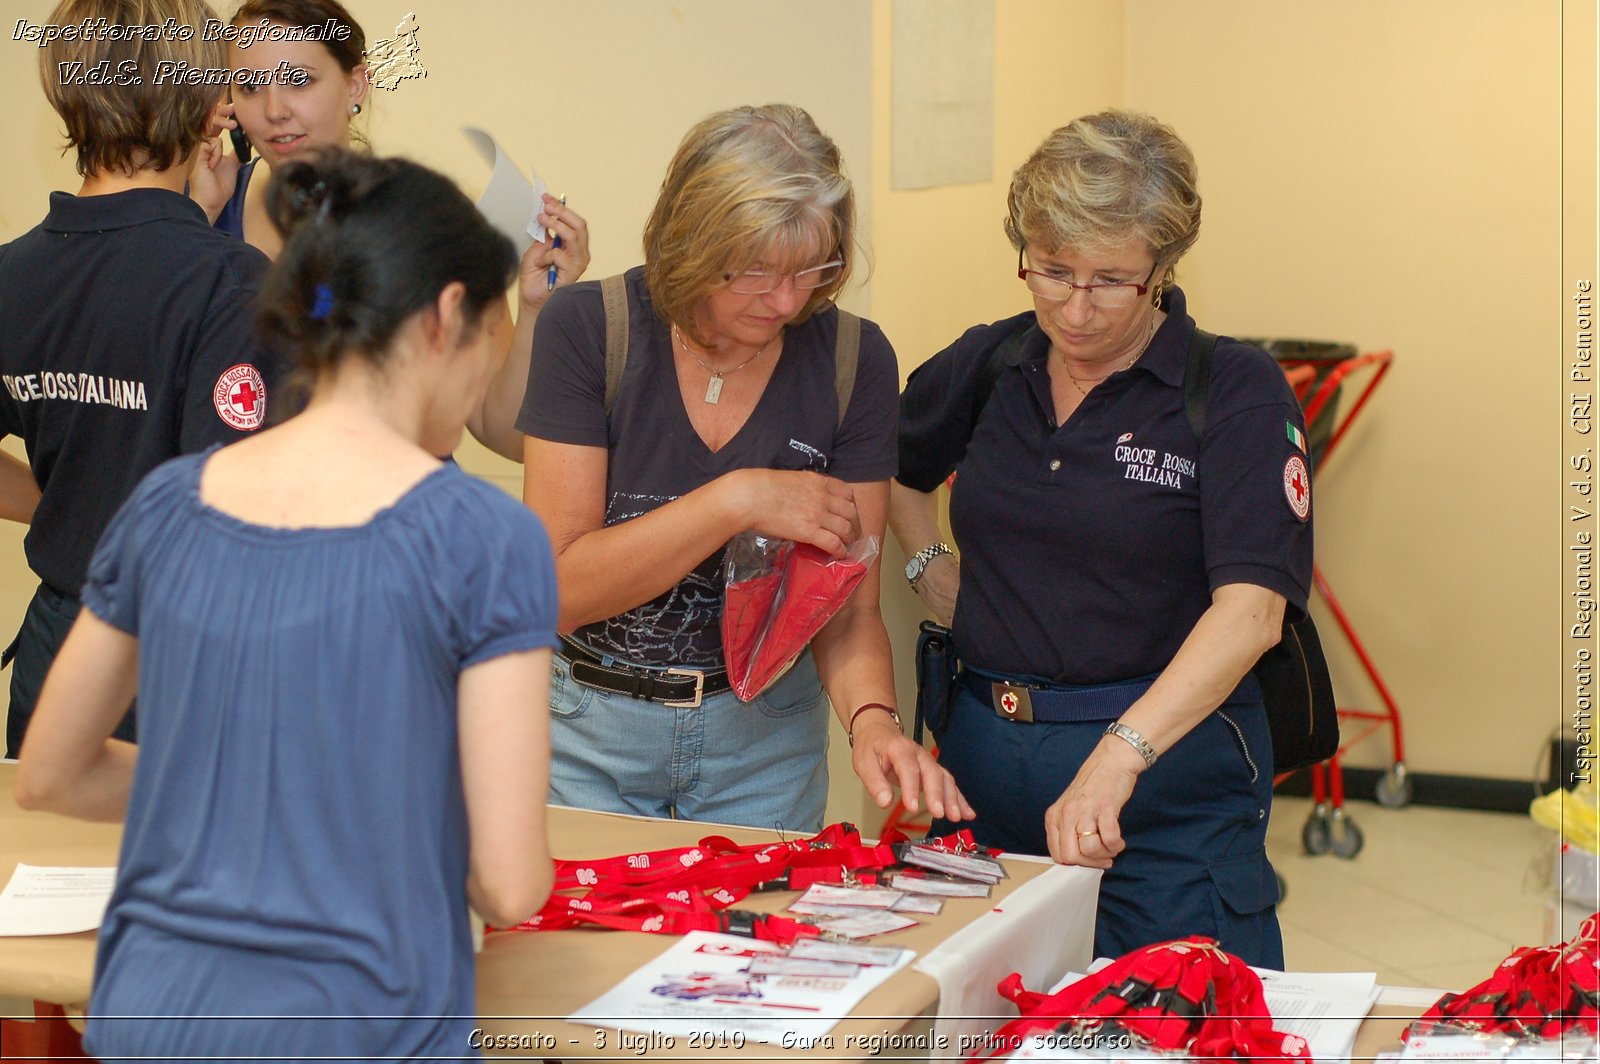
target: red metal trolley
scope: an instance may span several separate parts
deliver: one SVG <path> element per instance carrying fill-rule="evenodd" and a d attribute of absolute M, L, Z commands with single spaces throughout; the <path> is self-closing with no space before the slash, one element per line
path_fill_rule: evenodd
<path fill-rule="evenodd" d="M 1341 754 L 1386 726 L 1392 735 L 1393 757 L 1390 767 L 1378 780 L 1374 796 L 1381 805 L 1398 808 L 1408 803 L 1413 789 L 1405 765 L 1402 725 L 1398 705 L 1321 568 L 1313 564 L 1313 584 L 1385 707 L 1382 712 L 1339 705 L 1340 721 L 1361 722 L 1361 727 L 1343 733 L 1339 750 L 1328 762 L 1310 767 L 1314 807 L 1302 831 L 1302 844 L 1309 854 L 1333 853 L 1342 858 L 1353 858 L 1365 842 L 1358 826 L 1345 814 Z M 1304 409 L 1312 463 L 1318 475 L 1393 365 L 1392 351 L 1359 354 L 1353 346 L 1288 340 L 1252 340 L 1276 356 Z M 1338 401 L 1347 379 L 1359 374 L 1353 384 L 1360 386 L 1354 400 L 1341 415 Z"/>

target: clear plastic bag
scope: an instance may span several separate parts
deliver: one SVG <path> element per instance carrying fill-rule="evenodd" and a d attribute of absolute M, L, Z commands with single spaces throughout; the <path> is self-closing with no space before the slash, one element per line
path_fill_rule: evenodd
<path fill-rule="evenodd" d="M 783 674 L 859 585 L 879 553 L 879 539 L 866 535 L 849 545 L 845 556 L 837 559 L 811 545 L 746 532 L 734 538 L 726 548 L 723 565 L 724 595 L 722 641 L 731 687 L 741 701 L 752 701 Z"/>

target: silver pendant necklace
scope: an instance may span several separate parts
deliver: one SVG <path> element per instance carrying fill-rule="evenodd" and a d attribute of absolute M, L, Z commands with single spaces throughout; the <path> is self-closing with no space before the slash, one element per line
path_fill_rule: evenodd
<path fill-rule="evenodd" d="M 714 405 L 719 403 L 725 377 L 746 367 L 766 353 L 776 339 L 776 335 L 754 354 L 743 362 L 729 369 L 719 371 L 706 364 L 687 345 L 679 328 L 675 324 L 671 327 L 673 337 L 681 349 L 711 376 L 703 397 L 705 403 Z"/>

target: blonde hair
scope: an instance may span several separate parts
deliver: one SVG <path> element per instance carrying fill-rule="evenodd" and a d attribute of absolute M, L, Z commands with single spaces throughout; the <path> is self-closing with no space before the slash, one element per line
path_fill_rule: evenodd
<path fill-rule="evenodd" d="M 63 121 L 69 146 L 76 148 L 78 174 L 169 169 L 189 157 L 202 141 L 210 113 L 227 90 L 228 54 L 224 41 L 203 39 L 207 20 L 218 21 L 215 11 L 202 0 L 62 0 L 45 26 L 46 32 L 88 28 L 89 32 L 58 33 L 40 47 L 40 75 L 45 95 Z M 104 84 L 88 84 L 71 72 L 88 72 L 103 64 L 107 74 Z M 189 84 L 172 70 L 207 71 L 200 84 Z M 187 27 L 192 31 L 186 41 L 174 27 Z"/>
<path fill-rule="evenodd" d="M 799 324 L 836 296 L 850 278 L 854 254 L 855 205 L 851 183 L 843 172 L 840 151 L 804 110 L 791 105 L 776 104 L 718 111 L 689 130 L 672 160 L 644 232 L 645 277 L 657 313 L 703 345 L 694 310 L 701 301 L 730 277 L 759 263 L 775 271 L 815 265 L 820 256 L 844 261 L 838 278 L 813 292 L 793 322 Z"/>
<path fill-rule="evenodd" d="M 1053 252 L 1064 248 L 1099 251 L 1136 238 L 1149 246 L 1159 266 L 1172 267 L 1195 242 L 1199 232 L 1201 208 L 1194 154 L 1170 127 L 1145 114 L 1110 110 L 1079 118 L 1052 133 L 1015 172 L 1011 181 L 1005 231 L 1016 249 L 1031 245 Z"/>

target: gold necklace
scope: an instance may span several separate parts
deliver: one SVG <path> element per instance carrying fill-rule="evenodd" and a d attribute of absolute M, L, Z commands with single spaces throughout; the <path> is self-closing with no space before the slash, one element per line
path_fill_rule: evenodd
<path fill-rule="evenodd" d="M 1152 312 L 1144 340 L 1139 349 L 1125 364 L 1111 373 L 1124 371 L 1132 367 L 1145 352 L 1153 338 L 1156 328 L 1156 316 Z M 1087 396 L 1089 389 L 1085 389 L 1082 383 L 1078 378 L 1074 376 L 1067 362 L 1066 356 L 1062 354 L 1061 359 L 1064 370 L 1072 383 L 1082 396 Z M 1091 388 L 1113 374 L 1108 375 L 1090 382 Z"/>
<path fill-rule="evenodd" d="M 746 367 L 766 353 L 781 332 L 768 341 L 762 348 L 743 362 L 729 369 L 719 371 L 706 364 L 688 346 L 679 328 L 674 323 L 671 333 L 681 349 L 711 376 L 703 399 L 705 403 L 715 405 L 719 402 L 725 376 L 736 372 Z"/>

